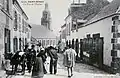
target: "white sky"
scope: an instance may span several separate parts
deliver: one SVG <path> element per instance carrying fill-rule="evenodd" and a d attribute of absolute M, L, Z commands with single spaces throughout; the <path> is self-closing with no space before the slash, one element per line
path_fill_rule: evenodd
<path fill-rule="evenodd" d="M 57 33 L 59 32 L 60 28 L 64 23 L 64 18 L 67 16 L 69 4 L 70 4 L 71 0 L 44 0 L 45 1 L 43 2 L 48 2 L 49 9 L 51 13 L 52 22 L 51 26 L 54 32 Z M 22 3 L 21 5 L 26 14 L 28 15 L 29 19 L 29 23 L 37 24 L 41 24 L 42 11 L 44 10 L 44 3 L 41 5 L 33 5 L 35 6 L 31 5 L 23 5 Z M 21 4 L 21 2 L 22 1 L 38 1 L 38 0 L 18 0 Z M 85 2 L 85 0 L 80 0 L 81 2 Z M 43 0 L 39 0 L 40 1 L 44 1 Z M 111 1 L 113 0 L 109 0 L 107 1 Z"/>

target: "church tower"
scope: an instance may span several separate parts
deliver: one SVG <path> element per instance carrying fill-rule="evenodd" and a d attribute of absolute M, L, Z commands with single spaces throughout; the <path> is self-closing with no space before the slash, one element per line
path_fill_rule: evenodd
<path fill-rule="evenodd" d="M 42 14 L 41 22 L 41 26 L 42 25 L 49 29 L 50 31 L 51 29 L 51 17 L 50 12 L 48 8 L 48 3 L 45 3 L 45 8 Z"/>

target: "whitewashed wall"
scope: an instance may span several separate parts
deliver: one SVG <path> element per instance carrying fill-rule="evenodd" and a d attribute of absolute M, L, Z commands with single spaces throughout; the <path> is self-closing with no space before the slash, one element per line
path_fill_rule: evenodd
<path fill-rule="evenodd" d="M 66 38 L 69 39 L 74 39 L 72 38 L 76 39 L 75 38 L 81 39 L 86 37 L 86 34 L 91 34 L 92 35 L 93 34 L 100 33 L 100 36 L 103 37 L 104 37 L 104 50 L 103 54 L 104 58 L 102 59 L 104 59 L 103 63 L 106 65 L 110 66 L 111 64 L 112 59 L 111 54 L 111 31 L 112 21 L 112 17 L 108 17 L 110 18 L 107 18 L 98 22 L 92 24 L 88 26 L 78 29 L 78 32 L 74 31 L 75 32 L 71 33 L 71 35 Z"/>

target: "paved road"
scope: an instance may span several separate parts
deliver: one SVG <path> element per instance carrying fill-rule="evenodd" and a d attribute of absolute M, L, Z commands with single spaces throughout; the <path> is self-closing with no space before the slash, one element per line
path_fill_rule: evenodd
<path fill-rule="evenodd" d="M 109 73 L 105 72 L 104 71 L 92 66 L 86 64 L 80 63 L 76 63 L 75 68 L 74 66 L 74 71 L 81 73 L 88 73 L 95 74 L 93 73 L 100 74 L 107 74 Z M 66 70 L 64 66 L 63 65 L 63 55 L 61 54 L 59 54 L 59 58 L 60 56 L 58 63 L 59 61 L 59 63 L 63 68 L 64 69 Z"/>
<path fill-rule="evenodd" d="M 105 75 L 106 74 L 78 73 L 78 72 L 74 72 L 74 74 L 72 78 L 120 78 L 120 76 L 119 77 L 116 77 L 115 75 Z M 46 75 L 44 75 L 44 78 L 69 78 L 67 77 L 67 71 L 64 70 L 64 69 L 62 69 L 60 66 L 58 66 L 58 73 L 56 75 L 46 74 Z M 26 72 L 25 75 L 16 75 L 16 76 L 13 76 L 11 78 L 31 78 L 31 73 L 28 73 Z M 10 77 L 9 77 L 10 78 Z"/>
<path fill-rule="evenodd" d="M 117 77 L 114 75 L 109 74 L 103 71 L 91 66 L 80 63 L 78 64 L 76 64 L 74 73 L 72 74 L 74 74 L 72 78 L 120 78 L 120 76 Z M 49 73 L 44 75 L 44 78 L 69 78 L 67 77 L 67 73 L 66 69 L 62 64 L 62 60 L 63 58 L 61 54 L 59 54 L 58 67 L 58 71 L 56 75 L 53 75 L 49 74 Z M 31 73 L 29 73 L 26 71 L 25 75 L 20 75 L 20 74 L 15 76 L 15 75 L 7 77 L 10 78 L 31 78 Z M 49 67 L 47 67 L 48 66 L 49 66 L 49 61 L 51 59 L 48 58 L 46 63 L 47 66 L 46 66 L 47 70 L 50 71 L 48 69 Z"/>

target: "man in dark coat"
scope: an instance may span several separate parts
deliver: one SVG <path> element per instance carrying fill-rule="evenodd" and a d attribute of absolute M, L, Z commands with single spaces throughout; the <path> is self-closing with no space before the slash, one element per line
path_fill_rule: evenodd
<path fill-rule="evenodd" d="M 34 62 L 36 56 L 35 45 L 32 45 L 30 50 L 29 48 L 28 50 L 27 59 L 27 63 L 28 71 L 30 74 L 32 66 Z"/>
<path fill-rule="evenodd" d="M 53 70 L 54 70 L 54 74 L 58 73 L 57 72 L 57 62 L 58 58 L 57 51 L 54 47 L 50 46 L 49 48 L 50 52 L 49 50 L 50 58 L 51 58 L 50 61 L 50 73 L 51 75 Z"/>

